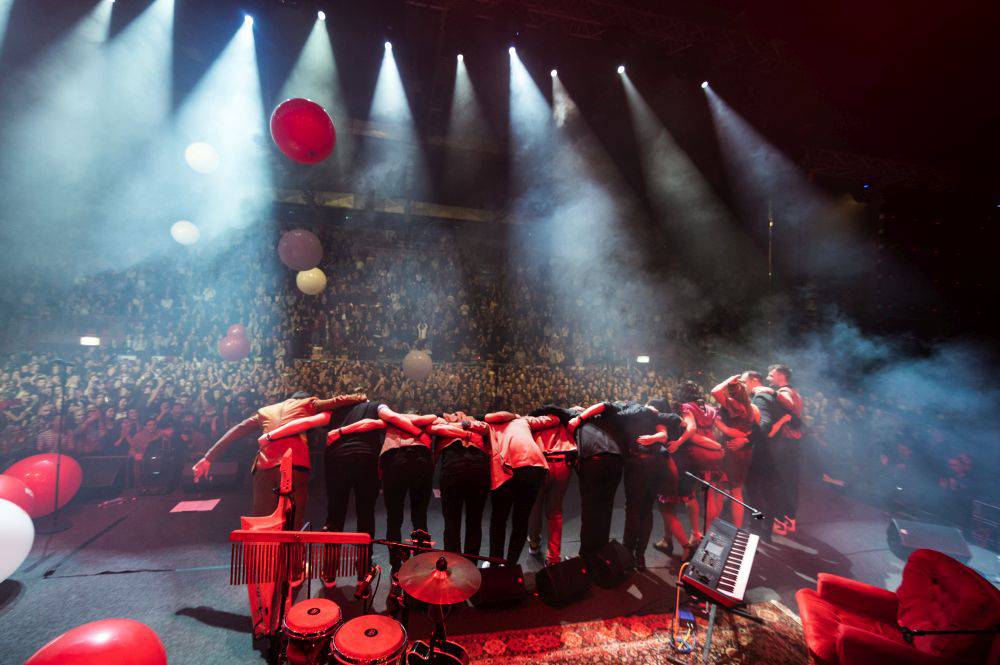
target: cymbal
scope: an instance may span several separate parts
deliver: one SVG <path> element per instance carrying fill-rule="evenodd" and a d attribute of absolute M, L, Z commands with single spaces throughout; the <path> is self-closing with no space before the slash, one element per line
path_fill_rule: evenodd
<path fill-rule="evenodd" d="M 398 580 L 404 591 L 419 601 L 434 605 L 445 605 L 463 602 L 475 594 L 481 584 L 481 575 L 475 565 L 461 555 L 448 552 L 428 552 L 413 557 L 404 563 L 398 574 Z"/>

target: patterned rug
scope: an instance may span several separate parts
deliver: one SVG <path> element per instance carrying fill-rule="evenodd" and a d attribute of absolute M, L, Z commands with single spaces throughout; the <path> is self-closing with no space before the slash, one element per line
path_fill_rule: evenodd
<path fill-rule="evenodd" d="M 676 652 L 671 645 L 670 630 L 672 614 L 653 614 L 502 632 L 449 636 L 467 649 L 472 663 L 479 665 L 514 665 L 532 663 L 562 664 L 581 663 L 635 665 L 659 663 L 700 663 L 700 652 L 707 622 L 699 618 L 697 634 L 698 644 L 697 653 L 683 654 Z M 764 626 L 720 612 L 713 636 L 710 662 L 722 665 L 748 665 L 752 663 L 765 663 L 777 665 L 799 665 L 808 661 L 801 625 L 795 615 L 776 600 L 750 606 L 749 612 L 765 620 Z"/>

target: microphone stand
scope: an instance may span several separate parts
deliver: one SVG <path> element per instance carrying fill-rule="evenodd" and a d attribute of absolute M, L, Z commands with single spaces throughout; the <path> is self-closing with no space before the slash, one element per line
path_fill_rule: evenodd
<path fill-rule="evenodd" d="M 707 537 L 708 531 L 708 504 L 709 492 L 713 490 L 741 505 L 749 511 L 754 519 L 762 520 L 764 516 L 763 512 L 734 497 L 719 487 L 688 471 L 684 471 L 686 475 L 702 485 L 705 501 L 705 510 L 703 518 L 703 536 Z M 718 608 L 720 605 L 710 598 L 698 593 L 698 595 L 711 605 L 701 661 L 703 665 L 708 663 L 708 659 L 711 647 L 711 642 Z M 727 611 L 760 624 L 764 624 L 763 619 L 752 615 L 737 607 L 722 607 Z"/>
<path fill-rule="evenodd" d="M 57 403 L 56 399 L 56 387 L 54 382 L 52 388 L 52 397 L 54 406 L 58 403 L 59 417 L 59 426 L 57 431 L 56 452 L 56 464 L 53 512 L 49 523 L 36 528 L 36 533 L 47 535 L 59 533 L 68 530 L 72 525 L 68 522 L 59 525 L 60 508 L 59 503 L 59 495 L 63 433 L 66 426 L 66 418 L 67 398 L 65 385 L 66 381 L 66 365 L 58 361 L 55 365 L 60 387 L 60 393 Z"/>

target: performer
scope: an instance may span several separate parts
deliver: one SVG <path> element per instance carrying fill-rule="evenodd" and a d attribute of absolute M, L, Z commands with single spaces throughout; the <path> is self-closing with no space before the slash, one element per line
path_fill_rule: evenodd
<path fill-rule="evenodd" d="M 546 405 L 532 412 L 529 417 L 535 441 L 543 453 L 548 464 L 549 473 L 532 509 L 529 519 L 528 534 L 529 553 L 540 556 L 542 518 L 543 513 L 548 526 L 546 563 L 550 565 L 561 561 L 561 545 L 563 514 L 563 502 L 576 457 L 577 445 L 566 424 L 577 414 L 554 405 Z"/>
<path fill-rule="evenodd" d="M 366 400 L 334 411 L 292 421 L 272 434 L 272 438 L 301 433 L 308 429 L 328 425 L 327 444 L 324 461 L 327 490 L 327 511 L 326 528 L 330 531 L 344 531 L 347 508 L 352 490 L 355 496 L 356 518 L 356 530 L 375 536 L 375 507 L 379 491 L 379 459 L 385 439 L 385 422 L 418 436 L 422 431 L 384 404 Z M 375 425 L 380 420 L 383 426 Z"/>
<path fill-rule="evenodd" d="M 507 565 L 517 565 L 527 538 L 528 522 L 534 503 L 546 477 L 548 465 L 544 455 L 532 436 L 532 426 L 527 419 L 508 412 L 495 412 L 487 415 L 483 420 L 490 426 L 492 451 L 491 468 L 492 510 L 490 528 L 490 557 L 503 558 L 505 545 Z M 505 543 L 507 519 L 511 517 L 511 531 L 509 543 Z"/>
<path fill-rule="evenodd" d="M 272 437 L 268 435 L 279 429 L 281 425 L 303 417 L 319 414 L 329 417 L 329 411 L 365 402 L 365 394 L 340 395 L 324 401 L 299 390 L 285 401 L 262 407 L 256 413 L 229 429 L 193 467 L 195 482 L 210 474 L 212 463 L 220 457 L 234 441 L 262 430 L 265 435 L 258 441 L 259 449 L 251 468 L 253 476 L 252 488 L 253 516 L 270 515 L 277 507 L 278 496 L 273 490 L 279 483 L 278 464 L 283 453 L 290 448 L 293 458 L 293 498 L 295 505 L 295 525 L 299 528 L 303 521 L 308 499 L 308 481 L 311 463 L 305 435 L 299 431 Z"/>
<path fill-rule="evenodd" d="M 595 554 L 609 542 L 616 492 L 623 475 L 624 461 L 624 451 L 614 435 L 611 423 L 600 414 L 590 414 L 586 420 L 574 416 L 568 424 L 569 431 L 574 434 L 578 449 L 578 471 L 581 500 L 580 554 L 585 560 Z M 573 413 L 582 414 L 584 410 L 574 406 Z"/>
<path fill-rule="evenodd" d="M 596 405 L 587 411 L 601 410 L 617 430 L 622 447 L 627 451 L 624 470 L 626 505 L 626 517 L 622 544 L 633 554 L 636 567 L 640 571 L 646 569 L 645 554 L 652 531 L 654 506 L 666 471 L 662 445 L 678 438 L 684 430 L 681 419 L 675 414 L 661 412 L 651 404 L 643 405 L 633 402 L 612 402 Z M 657 399 L 656 403 L 664 407 L 665 400 Z"/>
<path fill-rule="evenodd" d="M 747 488 L 751 502 L 764 513 L 760 538 L 766 542 L 770 542 L 772 532 L 779 533 L 780 529 L 775 527 L 774 508 L 781 502 L 776 497 L 777 489 L 774 477 L 774 451 L 769 434 L 774 424 L 779 421 L 784 414 L 784 410 L 777 401 L 775 391 L 763 385 L 761 373 L 754 371 L 745 371 L 741 377 L 741 381 L 751 393 L 751 400 L 761 416 L 752 432 L 750 439 L 753 449 L 753 454 L 747 480 Z"/>
<path fill-rule="evenodd" d="M 725 436 L 726 453 L 723 459 L 723 470 L 725 474 L 728 492 L 741 502 L 744 498 L 743 487 L 751 461 L 753 450 L 749 442 L 753 430 L 760 420 L 759 410 L 751 402 L 750 393 L 740 380 L 740 375 L 734 375 L 714 388 L 711 393 L 720 405 L 720 416 L 716 421 L 715 425 Z M 744 508 L 740 503 L 732 502 L 733 523 L 738 527 L 742 527 L 744 516 Z"/>
<path fill-rule="evenodd" d="M 684 423 L 684 431 L 678 438 L 667 445 L 666 449 L 673 463 L 661 496 L 660 509 L 664 524 L 664 534 L 671 533 L 683 546 L 682 559 L 686 559 L 702 537 L 698 499 L 693 484 L 684 472 L 689 471 L 715 481 L 721 480 L 721 463 L 725 450 L 713 437 L 713 429 L 717 414 L 715 408 L 705 404 L 701 387 L 689 381 L 682 384 L 680 391 L 680 413 Z M 674 507 L 681 501 L 687 508 L 691 531 L 688 537 L 674 512 Z M 722 502 L 710 495 L 707 507 L 709 522 L 717 515 Z M 670 553 L 673 546 L 664 540 L 656 544 L 656 548 Z"/>
<path fill-rule="evenodd" d="M 379 467 L 387 515 L 386 540 L 401 542 L 404 505 L 407 494 L 410 499 L 410 516 L 413 529 L 428 531 L 427 512 L 432 492 L 434 464 L 431 449 L 432 435 L 461 436 L 466 432 L 459 426 L 449 425 L 446 421 L 433 415 L 399 414 L 397 418 L 390 417 L 388 408 L 382 408 L 379 413 L 386 426 L 384 443 L 381 450 Z M 403 563 L 396 548 L 390 548 L 391 571 L 396 572 Z"/>
<path fill-rule="evenodd" d="M 782 536 L 797 530 L 796 518 L 799 485 L 801 441 L 803 434 L 803 400 L 798 391 L 790 385 L 792 370 L 785 364 L 776 364 L 769 367 L 767 382 L 775 391 L 775 397 L 783 412 L 781 416 L 772 426 L 768 432 L 772 450 L 774 478 L 776 482 L 775 493 L 776 505 L 771 506 L 775 517 L 774 526 L 775 532 Z"/>
<path fill-rule="evenodd" d="M 485 422 L 475 420 L 460 411 L 453 414 L 443 414 L 443 421 L 462 428 L 462 434 L 445 433 L 436 437 L 435 451 L 441 467 L 439 479 L 444 526 L 444 548 L 449 551 L 479 556 L 482 538 L 482 518 L 491 483 L 490 469 L 491 463 L 490 428 Z M 463 510 L 465 514 L 465 528 L 464 549 L 462 545 L 462 526 Z"/>

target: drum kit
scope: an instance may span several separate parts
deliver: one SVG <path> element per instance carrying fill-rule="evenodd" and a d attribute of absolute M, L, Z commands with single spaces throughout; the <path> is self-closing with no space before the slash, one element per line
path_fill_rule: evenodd
<path fill-rule="evenodd" d="M 282 628 L 285 640 L 284 659 L 291 665 L 327 665 L 332 663 L 346 665 L 468 665 L 468 655 L 460 645 L 446 640 L 445 623 L 449 609 L 456 604 L 466 602 L 481 586 L 481 575 L 475 565 L 464 556 L 442 551 L 428 551 L 408 559 L 398 571 L 398 583 L 406 595 L 427 606 L 427 612 L 435 627 L 430 641 L 419 641 L 409 644 L 405 627 L 393 617 L 375 614 L 365 615 L 343 622 L 340 608 L 331 600 L 314 597 L 297 603 L 286 613 Z"/>

